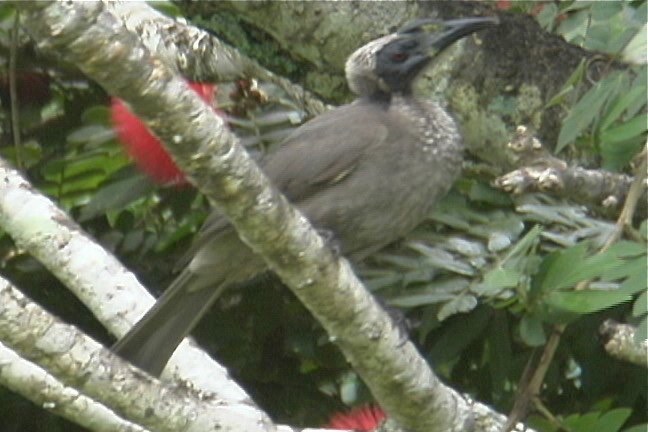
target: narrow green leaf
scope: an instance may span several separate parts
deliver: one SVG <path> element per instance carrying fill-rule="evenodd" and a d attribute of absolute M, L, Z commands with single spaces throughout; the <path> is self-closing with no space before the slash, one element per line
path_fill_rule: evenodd
<path fill-rule="evenodd" d="M 559 12 L 558 6 L 552 3 L 547 3 L 536 17 L 537 20 L 542 27 L 546 30 L 552 30 L 553 25 L 557 16 Z"/>
<path fill-rule="evenodd" d="M 608 129 L 610 125 L 620 117 L 629 106 L 636 104 L 639 99 L 645 102 L 646 86 L 631 88 L 628 92 L 621 95 L 615 102 L 605 115 L 600 125 L 600 129 L 604 131 Z"/>
<path fill-rule="evenodd" d="M 142 174 L 138 174 L 133 176 L 111 183 L 100 188 L 94 195 L 90 201 L 82 208 L 80 216 L 80 221 L 86 221 L 106 212 L 120 209 L 134 201 L 143 197 L 151 192 L 155 189 L 155 185 Z"/>
<path fill-rule="evenodd" d="M 582 314 L 590 313 L 602 310 L 616 305 L 622 303 L 630 301 L 632 297 L 626 293 L 618 291 L 600 291 L 584 290 L 582 291 L 569 291 L 571 292 L 555 291 L 550 293 L 546 300 L 547 305 L 554 307 L 561 310 Z"/>
<path fill-rule="evenodd" d="M 634 303 L 632 312 L 633 316 L 638 317 L 648 313 L 648 291 L 644 291 L 635 301 Z"/>
<path fill-rule="evenodd" d="M 645 112 L 618 126 L 603 131 L 601 135 L 601 140 L 607 144 L 620 142 L 629 140 L 642 134 L 648 130 L 648 118 Z"/>
<path fill-rule="evenodd" d="M 451 316 L 458 313 L 465 313 L 470 311 L 476 308 L 478 304 L 476 297 L 472 295 L 459 295 L 454 298 L 450 301 L 443 305 L 440 309 L 437 315 L 440 322 Z"/>
<path fill-rule="evenodd" d="M 395 296 L 391 296 L 387 299 L 388 305 L 406 308 L 420 306 L 449 301 L 461 295 L 461 292 L 465 290 L 468 286 L 468 280 L 461 278 L 454 278 L 446 281 L 427 284 L 423 289 L 409 289 Z"/>
<path fill-rule="evenodd" d="M 648 65 L 644 65 L 638 68 L 637 74 L 631 84 L 631 88 L 646 88 L 648 81 Z M 633 117 L 641 111 L 645 111 L 645 107 L 647 102 L 645 96 L 644 98 L 638 99 L 626 109 L 626 117 Z"/>
<path fill-rule="evenodd" d="M 640 322 L 637 327 L 637 331 L 635 333 L 634 339 L 635 343 L 639 344 L 648 339 L 648 316 L 645 316 Z"/>
<path fill-rule="evenodd" d="M 570 13 L 566 19 L 560 23 L 557 32 L 562 35 L 568 42 L 579 45 L 582 43 L 587 33 L 589 18 L 589 11 L 585 9 L 584 10 L 580 10 Z M 575 5 L 581 2 L 574 2 Z"/>
<path fill-rule="evenodd" d="M 645 137 L 642 135 L 638 135 L 628 140 L 613 143 L 601 141 L 600 152 L 603 159 L 601 168 L 610 171 L 618 171 L 624 168 L 641 149 L 645 143 Z"/>
<path fill-rule="evenodd" d="M 559 153 L 566 145 L 572 142 L 586 130 L 592 123 L 600 111 L 602 106 L 615 91 L 623 79 L 621 74 L 616 73 L 601 81 L 594 85 L 572 108 L 570 113 L 564 121 L 559 135 L 555 153 Z"/>
<path fill-rule="evenodd" d="M 573 91 L 575 87 L 572 85 L 566 85 L 548 101 L 544 108 L 547 109 L 560 104 L 564 102 L 565 96 Z"/>
<path fill-rule="evenodd" d="M 642 28 L 638 31 L 622 51 L 622 59 L 625 61 L 636 64 L 646 64 L 647 60 L 646 54 L 647 50 L 647 24 L 644 24 Z"/>
<path fill-rule="evenodd" d="M 473 288 L 473 291 L 481 295 L 493 295 L 504 289 L 516 287 L 522 275 L 514 269 L 504 268 L 497 268 L 490 271 L 484 276 L 484 280 Z"/>
<path fill-rule="evenodd" d="M 569 77 L 566 82 L 565 87 L 575 86 L 582 82 L 584 76 L 586 71 L 587 61 L 582 58 L 579 64 Z"/>

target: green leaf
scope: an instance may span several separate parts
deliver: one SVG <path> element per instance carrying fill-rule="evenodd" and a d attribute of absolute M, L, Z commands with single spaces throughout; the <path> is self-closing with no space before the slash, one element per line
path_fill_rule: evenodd
<path fill-rule="evenodd" d="M 607 130 L 612 123 L 619 119 L 627 108 L 635 104 L 640 100 L 645 101 L 646 86 L 644 86 L 631 88 L 627 93 L 622 93 L 619 98 L 615 101 L 613 105 L 607 112 L 600 125 L 600 129 L 604 131 Z"/>
<path fill-rule="evenodd" d="M 642 28 L 637 32 L 622 51 L 622 59 L 625 61 L 636 64 L 646 64 L 647 60 L 646 56 L 647 48 L 647 24 L 644 24 Z"/>
<path fill-rule="evenodd" d="M 429 356 L 435 364 L 447 362 L 455 358 L 476 339 L 484 334 L 488 327 L 488 323 L 491 317 L 491 312 L 488 308 L 482 307 L 475 310 L 459 319 L 449 321 L 442 328 L 442 334 L 435 342 L 430 351 Z"/>
<path fill-rule="evenodd" d="M 550 293 L 546 300 L 546 304 L 550 306 L 562 310 L 582 314 L 590 313 L 602 310 L 616 305 L 622 303 L 630 301 L 632 297 L 626 293 L 617 290 L 613 291 L 605 291 L 584 290 L 580 291 L 569 291 L 571 292 L 555 291 Z"/>
<path fill-rule="evenodd" d="M 155 186 L 148 178 L 141 174 L 136 175 L 114 182 L 100 188 L 92 198 L 81 210 L 79 220 L 86 221 L 106 212 L 122 209 L 127 205 L 136 200 L 141 198 L 154 190 Z"/>
<path fill-rule="evenodd" d="M 648 65 L 644 65 L 638 68 L 637 74 L 631 84 L 631 88 L 646 88 L 648 81 Z M 645 96 L 644 98 L 638 99 L 632 104 L 627 108 L 625 116 L 632 117 L 636 115 L 641 111 L 645 111 L 646 104 L 647 102 Z"/>
<path fill-rule="evenodd" d="M 576 89 L 577 89 L 582 81 L 586 71 L 587 61 L 584 59 L 582 59 L 579 64 L 574 70 L 561 89 L 549 100 L 545 106 L 545 110 L 546 109 L 559 104 L 565 102 L 566 96 L 571 93 Z"/>
<path fill-rule="evenodd" d="M 90 107 L 83 112 L 82 116 L 82 120 L 84 124 L 99 124 L 104 125 L 104 128 L 111 130 L 113 129 L 105 125 L 111 125 L 111 111 L 109 107 L 105 105 L 96 105 Z"/>
<path fill-rule="evenodd" d="M 623 432 L 646 432 L 648 429 L 648 423 L 644 423 L 640 425 L 637 425 L 624 429 Z"/>
<path fill-rule="evenodd" d="M 555 252 L 548 256 L 543 263 L 543 266 L 546 270 L 541 285 L 542 291 L 554 291 L 573 286 L 577 283 L 584 280 L 598 277 L 620 265 L 621 263 L 616 255 L 615 251 L 608 251 L 587 257 L 587 244 L 583 242 L 570 248 Z"/>
<path fill-rule="evenodd" d="M 625 240 L 621 240 L 613 245 L 608 249 L 609 253 L 612 253 L 619 257 L 630 257 L 645 256 L 647 252 L 645 245 L 638 242 Z"/>
<path fill-rule="evenodd" d="M 536 225 L 518 241 L 502 260 L 502 265 L 510 260 L 513 260 L 519 257 L 527 257 L 537 245 L 539 241 L 539 238 L 543 231 L 542 226 L 540 225 Z"/>
<path fill-rule="evenodd" d="M 616 143 L 628 140 L 643 134 L 648 128 L 647 124 L 648 120 L 646 113 L 643 113 L 618 126 L 603 131 L 601 135 L 601 140 L 607 144 Z"/>
<path fill-rule="evenodd" d="M 589 412 L 582 415 L 576 414 L 568 416 L 564 421 L 563 424 L 570 432 L 589 432 L 600 431 L 596 428 L 600 412 Z"/>
<path fill-rule="evenodd" d="M 470 311 L 476 308 L 478 304 L 476 297 L 472 295 L 467 295 L 466 294 L 457 296 L 450 301 L 443 305 L 440 309 L 437 315 L 438 319 L 442 321 L 455 314 L 460 313 L 465 313 Z"/>
<path fill-rule="evenodd" d="M 546 30 L 551 30 L 559 13 L 558 6 L 552 3 L 546 3 L 536 18 L 537 20 L 542 27 Z"/>
<path fill-rule="evenodd" d="M 542 346 L 546 341 L 546 336 L 542 322 L 537 318 L 526 314 L 521 320 L 519 329 L 521 338 L 528 346 L 535 347 Z"/>
<path fill-rule="evenodd" d="M 592 430 L 610 432 L 616 432 L 620 430 L 623 425 L 630 416 L 632 412 L 632 410 L 628 408 L 617 408 L 619 409 L 614 409 L 603 414 L 598 420 L 596 428 Z"/>
<path fill-rule="evenodd" d="M 622 283 L 619 289 L 626 294 L 630 295 L 634 295 L 646 289 L 647 281 L 645 257 L 641 257 L 633 261 L 636 271 L 629 273 L 627 278 Z M 628 267 L 630 267 L 629 263 Z"/>
<path fill-rule="evenodd" d="M 449 301 L 454 299 L 459 296 L 468 286 L 468 280 L 461 278 L 454 278 L 443 282 L 433 283 L 429 283 L 424 289 L 408 289 L 401 294 L 393 297 L 389 297 L 388 304 L 394 306 L 405 308 L 415 307 Z"/>
<path fill-rule="evenodd" d="M 482 182 L 472 181 L 469 193 L 470 201 L 481 202 L 498 206 L 508 206 L 512 203 L 510 196 Z"/>
<path fill-rule="evenodd" d="M 636 317 L 639 317 L 645 314 L 648 314 L 648 291 L 644 291 L 635 301 L 633 306 L 632 315 Z"/>
<path fill-rule="evenodd" d="M 640 135 L 630 139 L 630 140 L 612 143 L 606 142 L 601 142 L 600 151 L 603 159 L 602 168 L 609 171 L 616 171 L 620 170 L 628 164 L 632 159 L 642 148 L 645 142 L 645 137 Z"/>
<path fill-rule="evenodd" d="M 514 269 L 506 268 L 497 268 L 486 273 L 482 282 L 473 287 L 472 291 L 481 295 L 493 295 L 498 293 L 504 289 L 516 287 L 519 281 L 522 276 L 520 272 Z"/>
<path fill-rule="evenodd" d="M 91 143 L 94 145 L 98 145 L 113 139 L 115 135 L 113 130 L 105 127 L 104 125 L 89 125 L 78 128 L 67 136 L 67 141 L 71 144 L 82 144 Z"/>
<path fill-rule="evenodd" d="M 637 331 L 635 333 L 634 340 L 637 344 L 641 343 L 647 339 L 648 339 L 648 316 L 645 316 L 640 322 L 637 327 Z"/>
<path fill-rule="evenodd" d="M 582 44 L 587 33 L 589 18 L 590 14 L 588 10 L 579 10 L 576 12 L 569 14 L 565 20 L 561 22 L 557 30 L 568 42 L 579 45 Z M 578 4 L 580 2 L 574 2 L 574 4 Z M 585 5 L 580 5 L 586 7 Z"/>
<path fill-rule="evenodd" d="M 619 73 L 615 73 L 594 85 L 572 108 L 570 113 L 564 121 L 559 135 L 555 153 L 559 153 L 568 144 L 572 142 L 588 128 L 599 114 L 601 109 L 604 104 L 615 91 L 623 79 L 623 75 Z"/>

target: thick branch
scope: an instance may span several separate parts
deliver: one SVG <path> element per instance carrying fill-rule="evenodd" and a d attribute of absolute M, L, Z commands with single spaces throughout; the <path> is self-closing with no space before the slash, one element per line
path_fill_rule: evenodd
<path fill-rule="evenodd" d="M 105 2 L 106 8 L 121 20 L 128 29 L 138 36 L 143 44 L 160 59 L 177 69 L 182 75 L 195 81 L 210 82 L 229 81 L 242 78 L 257 78 L 271 82 L 283 89 L 290 98 L 309 114 L 314 116 L 326 110 L 326 106 L 310 92 L 282 77 L 276 75 L 253 60 L 243 55 L 239 51 L 224 43 L 210 33 L 181 21 L 172 19 L 163 15 L 142 2 L 123 1 L 115 2 Z"/>
<path fill-rule="evenodd" d="M 63 323 L 29 300 L 4 280 L 0 278 L 0 336 L 5 343 L 24 357 L 35 361 L 64 384 L 73 386 L 92 398 L 103 401 L 112 408 L 152 430 L 163 432 L 221 430 L 260 432 L 277 430 L 269 418 L 252 406 L 241 404 L 234 406 L 226 404 L 214 395 L 192 389 L 187 386 L 175 387 L 144 374 L 71 326 Z M 284 426 L 279 429 L 283 432 L 289 432 L 293 429 Z"/>
<path fill-rule="evenodd" d="M 46 371 L 18 355 L 15 351 L 0 343 L 0 383 L 4 386 L 45 409 L 93 431 L 98 432 L 145 432 L 146 430 L 122 419 L 106 407 L 82 394 L 75 388 L 66 386 Z M 5 284 L 0 278 L 0 286 Z"/>
<path fill-rule="evenodd" d="M 18 246 L 28 251 L 42 263 L 77 296 L 112 333 L 122 336 L 145 312 L 155 302 L 146 289 L 141 286 L 133 274 L 127 271 L 115 257 L 88 237 L 74 221 L 47 198 L 35 191 L 27 181 L 4 161 L 0 159 L 0 227 L 10 234 Z M 173 372 L 177 379 L 191 380 L 197 388 L 216 393 L 230 404 L 249 403 L 249 396 L 227 375 L 227 371 L 194 345 L 186 340 L 180 358 L 175 358 Z"/>
<path fill-rule="evenodd" d="M 518 168 L 494 180 L 493 184 L 500 189 L 515 194 L 520 194 L 530 192 L 541 192 L 569 199 L 592 208 L 597 208 L 604 212 L 619 211 L 627 195 L 633 180 L 632 176 L 600 170 L 592 170 L 570 165 L 550 154 L 540 141 L 531 134 L 528 128 L 519 126 L 512 140 L 508 144 L 509 152 L 509 164 Z M 645 216 L 646 209 L 646 197 L 643 198 L 641 210 Z"/>

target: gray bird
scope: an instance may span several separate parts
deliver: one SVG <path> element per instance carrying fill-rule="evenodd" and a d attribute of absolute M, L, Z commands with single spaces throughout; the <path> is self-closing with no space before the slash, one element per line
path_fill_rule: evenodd
<path fill-rule="evenodd" d="M 349 87 L 358 97 L 354 102 L 322 114 L 295 130 L 276 151 L 269 153 L 261 162 L 261 167 L 271 181 L 318 229 L 331 233 L 342 254 L 356 262 L 408 233 L 426 218 L 440 198 L 446 194 L 459 173 L 462 160 L 462 143 L 453 119 L 437 104 L 416 99 L 412 94 L 412 85 L 419 73 L 442 51 L 460 38 L 497 23 L 495 18 L 468 18 L 442 22 L 430 19 L 413 21 L 393 33 L 370 42 L 353 53 L 346 63 L 345 71 Z M 216 210 L 207 220 L 195 242 L 191 261 L 142 319 L 113 347 L 114 352 L 153 375 L 159 375 L 180 342 L 193 328 L 227 286 L 245 281 L 266 270 L 265 262 L 243 243 L 225 217 Z"/>

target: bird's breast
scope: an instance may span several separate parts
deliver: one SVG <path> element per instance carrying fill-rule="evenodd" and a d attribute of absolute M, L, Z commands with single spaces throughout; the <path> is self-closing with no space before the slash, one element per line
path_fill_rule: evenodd
<path fill-rule="evenodd" d="M 313 222 L 335 233 L 344 253 L 358 259 L 402 237 L 426 219 L 436 204 L 448 191 L 459 174 L 462 160 L 462 147 L 460 138 L 453 120 L 440 108 L 431 104 L 425 109 L 396 107 L 392 112 L 386 112 L 383 121 L 389 132 L 386 139 L 367 149 L 354 170 L 341 181 L 333 186 L 315 201 L 303 203 L 302 208 Z"/>

